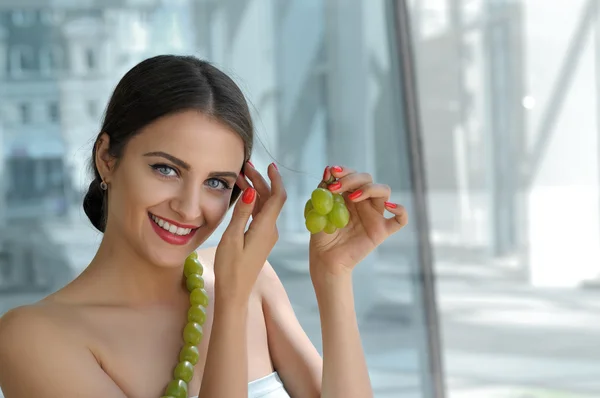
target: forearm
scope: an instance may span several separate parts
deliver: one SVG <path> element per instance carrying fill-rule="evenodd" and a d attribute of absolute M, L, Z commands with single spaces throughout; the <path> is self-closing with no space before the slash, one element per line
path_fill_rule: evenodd
<path fill-rule="evenodd" d="M 212 328 L 199 398 L 236 398 L 247 397 L 248 392 L 247 349 L 247 340 L 246 336 L 247 326 L 247 305 L 231 306 L 226 302 L 215 301 L 215 309 Z"/>
<path fill-rule="evenodd" d="M 356 316 L 351 273 L 342 275 L 328 276 L 313 279 L 321 320 L 323 347 L 323 364 L 322 397 L 331 398 L 368 398 L 373 396 L 368 370 L 361 342 Z"/>

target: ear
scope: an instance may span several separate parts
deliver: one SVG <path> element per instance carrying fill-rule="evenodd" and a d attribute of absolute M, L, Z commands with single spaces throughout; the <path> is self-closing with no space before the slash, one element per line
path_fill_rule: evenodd
<path fill-rule="evenodd" d="M 96 142 L 95 160 L 96 166 L 104 182 L 108 184 L 110 181 L 115 168 L 116 163 L 116 159 L 111 156 L 109 152 L 110 142 L 110 137 L 106 133 L 102 133 Z"/>

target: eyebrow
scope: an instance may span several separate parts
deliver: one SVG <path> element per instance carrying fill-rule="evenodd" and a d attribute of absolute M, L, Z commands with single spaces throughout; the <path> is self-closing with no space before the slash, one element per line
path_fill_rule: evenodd
<path fill-rule="evenodd" d="M 176 165 L 186 170 L 190 170 L 191 166 L 184 161 L 176 157 L 165 152 L 159 151 L 149 152 L 144 154 L 144 156 L 149 157 L 161 157 L 170 161 Z M 219 172 L 212 172 L 208 175 L 211 177 L 230 177 L 234 179 L 238 177 L 238 173 L 229 171 L 221 171 Z"/>

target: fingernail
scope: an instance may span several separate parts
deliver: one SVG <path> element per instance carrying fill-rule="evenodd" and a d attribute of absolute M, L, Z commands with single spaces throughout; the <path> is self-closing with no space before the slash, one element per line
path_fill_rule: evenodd
<path fill-rule="evenodd" d="M 251 161 L 249 159 L 247 162 L 250 166 L 254 168 L 255 167 Z"/>
<path fill-rule="evenodd" d="M 337 190 L 341 188 L 342 185 L 339 181 L 329 185 L 328 188 L 331 191 Z"/>
<path fill-rule="evenodd" d="M 328 170 L 329 170 L 329 166 L 326 166 L 323 173 L 323 177 L 322 179 L 324 182 L 327 178 Z"/>
<path fill-rule="evenodd" d="M 348 195 L 348 197 L 351 201 L 352 200 L 356 199 L 362 195 L 362 191 L 361 190 L 357 190 Z"/>
<path fill-rule="evenodd" d="M 387 207 L 391 209 L 393 209 L 397 208 L 397 204 L 390 202 L 385 202 L 385 207 Z"/>
<path fill-rule="evenodd" d="M 242 201 L 247 204 L 251 204 L 255 197 L 255 189 L 254 189 L 250 187 L 245 190 L 242 196 Z"/>
<path fill-rule="evenodd" d="M 277 165 L 273 162 L 272 164 L 271 162 L 272 166 L 276 169 L 274 170 L 278 170 L 278 169 Z"/>
<path fill-rule="evenodd" d="M 340 173 L 343 171 L 343 168 L 339 166 L 333 166 L 332 169 L 333 172 Z"/>

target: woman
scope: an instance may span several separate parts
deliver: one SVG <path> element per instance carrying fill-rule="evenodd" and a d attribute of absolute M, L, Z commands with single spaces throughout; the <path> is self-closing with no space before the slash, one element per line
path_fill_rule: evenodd
<path fill-rule="evenodd" d="M 84 200 L 84 209 L 94 226 L 104 234 L 99 250 L 85 271 L 65 287 L 36 304 L 11 310 L 0 321 L 0 385 L 6 398 L 37 397 L 85 397 L 94 398 L 192 396 L 216 398 L 255 397 L 368 397 L 373 395 L 356 322 L 351 281 L 352 268 L 407 221 L 404 208 L 388 202 L 389 187 L 373 183 L 370 175 L 338 166 L 325 168 L 324 180 L 337 179 L 328 189 L 343 194 L 352 218 L 347 227 L 331 235 L 321 233 L 313 235 L 310 242 L 310 272 L 322 320 L 323 361 L 298 323 L 282 284 L 266 260 L 278 237 L 275 223 L 287 197 L 275 164 L 268 166 L 269 184 L 249 162 L 253 140 L 253 124 L 243 94 L 231 79 L 210 64 L 188 56 L 158 56 L 141 62 L 125 75 L 115 89 L 91 157 L 95 177 Z M 231 205 L 235 209 L 218 247 L 195 251 L 217 228 Z M 395 215 L 385 219 L 384 209 Z"/>

